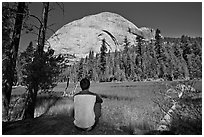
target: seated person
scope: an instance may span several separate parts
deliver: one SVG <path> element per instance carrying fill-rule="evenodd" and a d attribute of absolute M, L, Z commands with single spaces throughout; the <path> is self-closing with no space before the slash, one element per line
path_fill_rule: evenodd
<path fill-rule="evenodd" d="M 98 122 L 101 115 L 101 103 L 104 101 L 95 93 L 89 92 L 90 82 L 88 79 L 85 78 L 80 81 L 80 86 L 82 90 L 78 93 L 74 95 L 74 124 L 76 128 L 81 130 L 88 131 L 92 130 L 96 125 Z"/>

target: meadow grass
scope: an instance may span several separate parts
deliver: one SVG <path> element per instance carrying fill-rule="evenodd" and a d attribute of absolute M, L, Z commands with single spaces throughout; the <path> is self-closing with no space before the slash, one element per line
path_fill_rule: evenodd
<path fill-rule="evenodd" d="M 141 132 L 146 132 L 151 130 L 155 130 L 155 129 L 157 126 L 157 122 L 161 117 L 162 116 L 159 108 L 155 106 L 142 106 L 141 104 L 137 104 L 137 101 L 129 100 L 120 100 L 108 99 L 104 99 L 104 101 L 102 109 L 102 121 L 110 124 L 114 126 L 115 126 L 116 129 L 122 130 L 127 132 L 130 134 L 141 134 Z"/>
<path fill-rule="evenodd" d="M 158 107 L 148 106 L 142 106 L 136 103 L 136 101 L 126 99 L 124 100 L 119 100 L 115 99 L 111 98 L 113 99 L 103 99 L 102 110 L 102 115 L 100 121 L 100 123 L 105 123 L 111 126 L 115 127 L 115 129 L 123 131 L 127 133 L 128 134 L 141 134 L 141 132 L 147 132 L 155 129 L 157 125 L 157 120 L 158 122 L 161 118 L 160 111 Z M 37 117 L 43 115 L 64 115 L 71 116 L 71 110 L 73 106 L 73 101 L 69 98 L 60 98 L 56 103 L 54 99 L 50 98 L 51 99 L 45 98 L 42 104 L 36 107 L 35 116 Z"/>
<path fill-rule="evenodd" d="M 73 103 L 71 99 L 57 98 L 57 97 L 54 99 L 44 100 L 44 101 L 43 105 L 37 106 L 35 111 L 36 117 L 43 115 L 64 115 L 71 116 L 71 108 L 73 107 Z"/>
<path fill-rule="evenodd" d="M 156 130 L 161 119 L 164 115 L 159 106 L 152 101 L 157 97 L 157 92 L 165 90 L 167 84 L 172 82 L 124 82 L 122 83 L 91 83 L 90 91 L 94 92 L 98 94 L 103 98 L 102 111 L 102 115 L 99 123 L 105 123 L 109 125 L 113 126 L 117 129 L 125 132 L 128 134 L 145 134 L 151 131 Z M 53 92 L 47 93 L 43 93 L 38 96 L 35 113 L 35 117 L 46 115 L 64 115 L 71 116 L 71 110 L 73 106 L 73 102 L 71 98 L 66 97 L 62 97 L 62 94 L 67 83 L 59 83 L 53 90 Z M 74 88 L 75 84 L 71 82 L 69 88 L 67 92 L 71 92 Z M 79 85 L 75 91 L 80 91 Z M 203 87 L 198 84 L 198 88 Z"/>
<path fill-rule="evenodd" d="M 100 123 L 105 123 L 115 127 L 116 129 L 124 131 L 128 134 L 141 134 L 141 132 L 146 132 L 152 130 L 156 128 L 158 122 L 162 115 L 159 108 L 152 102 L 152 98 L 155 94 L 151 91 L 158 85 L 149 82 L 147 83 L 124 82 L 122 83 L 91 83 L 90 91 L 94 92 L 100 95 L 103 99 L 102 110 L 102 114 L 101 118 Z M 40 103 L 36 109 L 36 116 L 40 116 L 41 114 L 52 115 L 64 114 L 70 115 L 73 101 L 69 98 L 60 98 L 56 103 L 52 103 L 55 101 L 51 98 L 49 99 L 44 99 L 44 104 Z M 52 90 L 56 92 L 60 92 L 64 89 L 63 87 L 65 83 L 59 85 Z M 74 84 L 69 87 L 68 92 L 74 88 Z M 78 86 L 77 91 L 80 91 L 80 88 Z M 48 107 L 49 109 L 50 110 L 46 111 Z M 50 104 L 53 104 L 49 108 Z"/>

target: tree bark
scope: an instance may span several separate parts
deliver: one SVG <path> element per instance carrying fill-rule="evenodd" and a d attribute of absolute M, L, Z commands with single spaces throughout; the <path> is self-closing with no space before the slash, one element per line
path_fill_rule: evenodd
<path fill-rule="evenodd" d="M 9 58 L 9 62 L 6 67 L 7 69 L 6 79 L 3 83 L 2 95 L 3 99 L 3 114 L 4 112 L 7 117 L 8 115 L 9 105 L 10 101 L 12 88 L 14 79 L 14 74 L 16 66 L 16 62 L 18 53 L 20 37 L 21 33 L 22 25 L 24 16 L 23 15 L 25 11 L 25 2 L 19 2 L 18 4 L 16 16 L 15 22 L 13 35 L 12 38 L 12 42 L 9 50 L 10 50 Z"/>
<path fill-rule="evenodd" d="M 30 119 L 34 118 L 35 108 L 36 101 L 38 89 L 38 84 L 36 83 L 35 82 L 33 86 L 31 83 L 31 86 L 28 90 L 27 99 L 25 103 L 25 111 L 23 115 L 24 115 L 23 118 L 24 119 Z"/>
<path fill-rule="evenodd" d="M 47 23 L 48 18 L 49 6 L 49 2 L 44 2 L 43 5 L 43 15 L 42 26 L 39 34 L 41 35 L 42 33 L 42 36 L 38 37 L 41 39 L 37 41 L 39 41 L 38 46 L 38 51 L 41 56 L 43 53 L 44 46 L 46 38 Z"/>
<path fill-rule="evenodd" d="M 23 119 L 27 119 L 34 118 L 35 108 L 36 100 L 39 87 L 39 76 L 36 76 L 29 85 L 30 86 L 28 92 L 28 94 L 25 106 L 25 110 L 24 114 Z M 42 20 L 39 32 L 38 40 L 37 55 L 36 53 L 34 61 L 43 61 L 43 57 L 44 47 L 46 36 L 45 38 L 46 34 L 47 24 L 49 8 L 49 2 L 45 2 L 44 4 L 43 2 L 43 20 Z M 37 66 L 40 67 L 42 66 Z M 39 71 L 41 70 L 40 68 Z"/>

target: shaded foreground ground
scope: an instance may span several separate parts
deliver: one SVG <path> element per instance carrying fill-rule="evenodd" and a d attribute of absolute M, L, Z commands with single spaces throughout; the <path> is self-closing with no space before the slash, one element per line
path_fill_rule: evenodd
<path fill-rule="evenodd" d="M 58 115 L 56 116 L 43 116 L 30 120 L 19 121 L 8 123 L 3 123 L 3 129 L 2 131 L 3 135 L 49 135 L 72 135 L 70 134 L 79 135 L 116 135 L 127 134 L 127 133 L 117 130 L 116 130 L 112 127 L 111 127 L 107 124 L 103 123 L 99 123 L 93 130 L 88 132 L 84 131 L 80 131 L 75 128 L 72 121 L 73 121 L 73 119 L 67 116 L 62 115 Z"/>
<path fill-rule="evenodd" d="M 119 129 L 120 128 L 117 129 L 109 123 L 106 122 L 102 120 L 100 120 L 97 126 L 91 131 L 80 131 L 75 128 L 73 124 L 73 118 L 67 115 L 60 114 L 58 115 L 42 115 L 39 117 L 32 119 L 15 121 L 13 122 L 3 122 L 2 125 L 2 134 L 5 135 L 131 135 L 134 133 L 131 133 L 129 128 L 125 127 L 125 126 Z M 135 134 L 147 134 L 151 135 L 156 134 L 154 135 L 162 134 L 166 135 L 167 134 L 172 134 L 170 135 L 174 134 L 170 132 L 151 131 L 145 132 L 138 130 L 139 131 Z"/>

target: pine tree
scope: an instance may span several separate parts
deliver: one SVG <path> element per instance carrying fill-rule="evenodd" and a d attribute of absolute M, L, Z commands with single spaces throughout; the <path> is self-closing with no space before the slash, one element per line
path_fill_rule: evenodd
<path fill-rule="evenodd" d="M 77 81 L 80 81 L 83 77 L 83 73 L 84 65 L 83 67 L 84 59 L 85 58 L 81 58 L 79 64 L 78 64 L 77 77 Z"/>
<path fill-rule="evenodd" d="M 93 80 L 93 71 L 94 67 L 93 69 L 94 65 L 94 51 L 90 51 L 89 53 L 88 62 L 88 76 L 90 80 Z"/>
<path fill-rule="evenodd" d="M 70 75 L 71 79 L 75 84 L 77 81 L 77 64 L 73 64 L 70 68 Z"/>
<path fill-rule="evenodd" d="M 149 78 L 155 78 L 155 77 L 157 74 L 157 64 L 156 53 L 155 52 L 153 43 L 151 43 L 147 46 L 148 48 L 148 53 L 149 51 L 148 55 L 149 53 L 148 57 L 152 58 L 149 60 L 150 64 L 150 66 L 146 68 L 150 69 L 149 70 L 149 76 L 150 74 Z"/>
<path fill-rule="evenodd" d="M 105 80 L 104 73 L 105 75 L 106 65 L 106 50 L 107 52 L 106 42 L 104 38 L 102 41 L 102 45 L 100 49 L 100 63 L 99 67 L 101 72 L 100 75 L 100 81 L 104 82 Z"/>
<path fill-rule="evenodd" d="M 129 79 L 131 74 L 131 66 L 130 51 L 130 47 L 129 46 L 130 42 L 128 42 L 127 37 L 125 37 L 124 42 L 124 48 L 122 56 L 122 60 L 123 66 L 122 64 L 123 67 L 121 68 L 124 68 L 126 79 Z"/>
<path fill-rule="evenodd" d="M 141 37 L 143 36 L 137 35 L 136 40 L 137 42 L 136 55 L 137 53 L 136 62 L 135 62 L 137 66 L 138 64 L 138 67 L 140 71 L 139 70 L 140 76 L 141 78 L 139 79 L 143 79 L 144 75 L 143 60 L 142 46 L 143 40 L 145 38 Z"/>
<path fill-rule="evenodd" d="M 172 55 L 173 57 L 172 47 L 167 43 L 168 44 L 164 44 L 163 46 L 165 58 L 166 58 L 164 62 L 164 70 L 165 74 L 164 77 L 165 75 L 165 80 L 172 81 L 173 79 L 173 68 L 174 66 L 172 60 L 173 62 L 173 58 Z"/>
<path fill-rule="evenodd" d="M 157 56 L 158 59 L 162 58 L 162 54 L 161 51 L 162 53 L 161 48 L 161 38 L 160 33 L 161 33 L 159 29 L 156 30 L 155 38 L 156 42 L 155 40 L 155 49 Z"/>
<path fill-rule="evenodd" d="M 110 82 L 111 81 L 112 81 L 114 76 L 113 75 L 113 64 L 114 66 L 113 62 L 113 58 L 111 53 L 109 49 L 109 52 L 107 53 L 106 60 L 106 66 L 109 66 L 107 67 L 106 68 L 105 75 L 106 81 Z"/>
<path fill-rule="evenodd" d="M 27 96 L 25 104 L 25 111 L 23 119 L 34 118 L 34 114 L 36 99 L 37 94 L 39 90 L 47 90 L 52 88 L 56 86 L 57 78 L 60 73 L 60 67 L 59 63 L 63 61 L 53 56 L 54 54 L 54 50 L 50 49 L 49 48 L 47 52 L 44 52 L 41 58 L 36 58 L 36 50 L 31 43 L 30 43 L 28 47 L 25 51 L 21 53 L 20 57 L 20 61 L 22 65 L 23 82 L 27 87 Z M 41 67 L 39 70 L 39 66 Z"/>
<path fill-rule="evenodd" d="M 161 37 L 160 33 L 161 33 L 159 29 L 156 30 L 155 38 L 156 42 L 155 40 L 155 47 L 156 55 L 158 63 L 158 76 L 159 78 L 163 78 L 164 76 L 164 61 L 163 63 L 164 59 L 164 56 L 162 50 L 161 41 Z"/>
<path fill-rule="evenodd" d="M 114 79 L 120 80 L 117 78 L 117 73 L 119 69 L 119 61 L 118 52 L 116 49 L 114 53 L 114 58 L 113 71 Z"/>
<path fill-rule="evenodd" d="M 182 55 L 184 59 L 186 62 L 187 64 L 188 62 L 188 60 L 187 55 L 192 53 L 191 52 L 191 51 L 189 43 L 190 43 L 190 38 L 187 36 L 182 35 L 181 40 L 181 48 L 183 51 Z"/>
<path fill-rule="evenodd" d="M 202 48 L 200 46 L 198 41 L 196 40 L 194 41 L 192 41 L 191 54 L 187 56 L 188 58 L 188 65 L 190 76 L 191 79 L 202 78 Z"/>
<path fill-rule="evenodd" d="M 100 68 L 100 55 L 101 54 L 97 53 L 94 59 L 94 70 L 93 71 L 94 81 L 100 81 L 100 71 L 101 73 Z"/>
<path fill-rule="evenodd" d="M 49 2 L 45 2 L 44 4 L 43 2 L 43 11 L 42 15 L 43 17 L 40 23 L 38 39 L 37 48 L 34 55 L 33 61 L 28 65 L 27 72 L 28 75 L 26 80 L 27 82 L 28 91 L 26 104 L 25 108 L 24 119 L 34 118 L 34 113 L 36 100 L 37 94 L 39 89 L 44 89 L 49 88 L 54 86 L 53 83 L 56 79 L 55 80 L 56 76 L 55 76 L 58 72 L 57 66 L 56 59 L 53 55 L 54 54 L 54 50 L 50 49 L 46 52 L 43 51 L 46 37 L 47 24 L 49 8 Z"/>
<path fill-rule="evenodd" d="M 136 38 L 137 44 L 137 53 L 140 55 L 138 56 L 142 56 L 142 43 L 144 38 L 142 36 L 138 35 Z"/>
<path fill-rule="evenodd" d="M 127 53 L 129 49 L 129 46 L 130 42 L 128 42 L 127 35 L 124 39 L 124 51 L 123 49 L 124 53 Z"/>
<path fill-rule="evenodd" d="M 26 72 L 27 71 L 23 69 L 26 69 L 30 62 L 31 64 L 32 60 L 33 62 L 35 49 L 32 42 L 30 42 L 28 46 L 24 52 L 20 53 L 19 60 L 19 62 L 18 60 L 21 69 L 19 73 L 21 73 L 22 77 L 22 81 L 23 85 L 27 84 L 25 83 L 25 79 L 23 78 L 28 74 L 25 74 Z"/>

